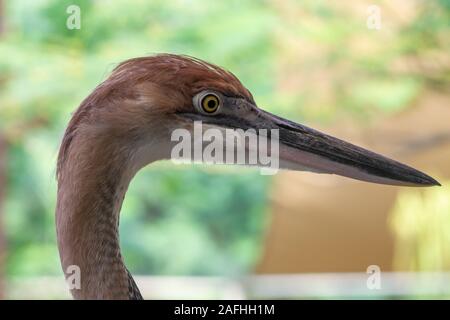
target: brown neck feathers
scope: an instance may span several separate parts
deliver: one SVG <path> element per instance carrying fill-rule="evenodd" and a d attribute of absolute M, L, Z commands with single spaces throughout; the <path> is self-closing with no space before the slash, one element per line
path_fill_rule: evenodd
<path fill-rule="evenodd" d="M 56 214 L 57 236 L 62 266 L 66 275 L 71 265 L 78 267 L 80 272 L 80 287 L 70 289 L 75 299 L 138 299 L 142 298 L 133 279 L 124 264 L 119 245 L 119 215 L 124 197 L 133 173 L 128 172 L 126 165 L 128 163 L 126 154 L 117 152 L 99 139 L 84 139 L 78 136 L 73 140 L 65 161 L 58 174 L 58 194 Z M 94 145 L 86 141 L 97 141 Z"/>

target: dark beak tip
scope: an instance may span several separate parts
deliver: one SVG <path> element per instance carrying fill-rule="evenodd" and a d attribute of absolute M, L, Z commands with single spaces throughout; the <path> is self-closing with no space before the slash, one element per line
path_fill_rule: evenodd
<path fill-rule="evenodd" d="M 432 179 L 434 180 L 434 184 L 430 185 L 433 186 L 437 186 L 441 187 L 443 185 L 441 183 L 436 180 Z"/>
<path fill-rule="evenodd" d="M 419 184 L 422 186 L 427 187 L 438 186 L 442 186 L 440 182 L 439 182 L 435 179 L 430 176 L 426 175 L 426 178 L 422 180 L 424 181 Z"/>

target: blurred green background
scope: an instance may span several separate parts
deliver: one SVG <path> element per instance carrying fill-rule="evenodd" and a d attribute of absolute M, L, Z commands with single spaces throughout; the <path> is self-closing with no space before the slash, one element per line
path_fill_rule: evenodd
<path fill-rule="evenodd" d="M 83 99 L 120 62 L 128 58 L 162 52 L 187 54 L 218 64 L 235 73 L 250 90 L 260 106 L 278 114 L 305 123 L 333 126 L 349 119 L 360 126 L 367 126 L 407 110 L 425 93 L 431 91 L 447 96 L 450 82 L 450 2 L 442 0 L 424 1 L 377 1 L 339 4 L 322 1 L 269 0 L 264 1 L 126 0 L 116 1 L 17 0 L 2 2 L 0 44 L 0 125 L 1 155 L 7 179 L 0 180 L 2 232 L 4 240 L 3 280 L 42 276 L 62 276 L 56 245 L 54 225 L 55 191 L 55 163 L 60 140 L 71 114 Z M 121 214 L 121 246 L 128 267 L 133 274 L 149 275 L 205 275 L 235 277 L 253 272 L 264 252 L 264 237 L 271 224 L 270 197 L 273 177 L 261 176 L 258 170 L 193 166 L 174 167 L 169 163 L 162 163 L 143 169 L 131 184 Z M 449 188 L 439 191 L 442 200 L 432 223 L 440 226 L 440 236 L 431 240 L 426 235 L 412 244 L 408 237 L 425 233 L 417 230 L 429 217 L 421 218 L 427 207 L 427 201 L 435 204 L 436 191 L 430 190 L 428 195 L 406 192 L 400 200 L 390 226 L 399 234 L 399 244 L 411 249 L 414 256 L 402 254 L 398 259 L 429 262 L 415 263 L 416 271 L 423 265 L 436 265 L 438 270 L 450 269 L 450 236 Z M 380 5 L 382 17 L 382 30 L 372 30 L 366 26 L 368 5 Z M 81 8 L 81 30 L 68 30 L 66 8 L 74 3 Z M 438 254 L 420 256 L 420 246 L 428 248 L 440 246 Z"/>

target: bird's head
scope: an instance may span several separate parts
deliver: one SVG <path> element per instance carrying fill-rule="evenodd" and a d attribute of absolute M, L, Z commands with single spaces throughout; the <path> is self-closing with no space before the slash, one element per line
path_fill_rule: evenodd
<path fill-rule="evenodd" d="M 192 132 L 194 121 L 200 121 L 209 128 L 226 129 L 277 129 L 279 134 L 279 158 L 281 168 L 334 174 L 371 182 L 395 185 L 424 186 L 440 185 L 435 179 L 411 167 L 305 126 L 277 116 L 258 108 L 251 94 L 233 74 L 219 67 L 191 57 L 167 54 L 133 59 L 124 62 L 115 69 L 107 80 L 97 87 L 91 95 L 86 98 L 74 115 L 66 132 L 60 154 L 60 167 L 62 166 L 72 142 L 77 136 L 90 132 L 90 140 L 99 136 L 115 137 L 111 141 L 123 149 L 127 146 L 135 146 L 130 153 L 138 152 L 139 167 L 153 161 L 170 157 L 171 146 L 170 133 L 181 127 Z"/>

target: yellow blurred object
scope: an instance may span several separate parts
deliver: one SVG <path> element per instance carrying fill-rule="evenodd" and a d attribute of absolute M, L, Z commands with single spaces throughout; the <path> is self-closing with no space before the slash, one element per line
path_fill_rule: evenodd
<path fill-rule="evenodd" d="M 442 183 L 443 186 L 439 188 L 423 189 L 405 189 L 400 192 L 390 218 L 390 225 L 394 233 L 395 239 L 394 269 L 399 270 L 422 271 L 435 271 L 450 270 L 450 185 L 448 181 Z"/>

